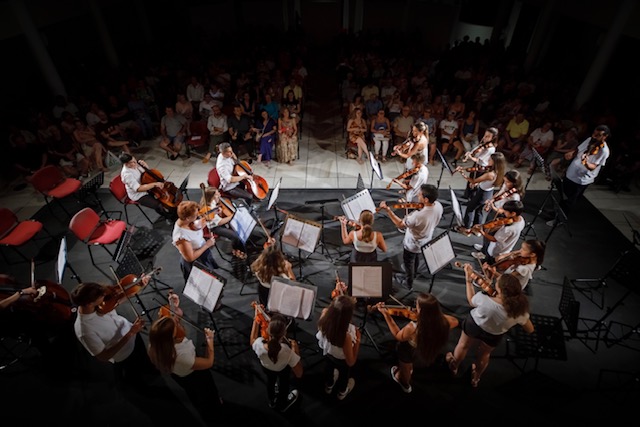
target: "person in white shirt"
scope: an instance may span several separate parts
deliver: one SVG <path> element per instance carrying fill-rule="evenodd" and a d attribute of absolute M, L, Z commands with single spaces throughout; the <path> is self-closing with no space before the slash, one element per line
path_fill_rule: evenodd
<path fill-rule="evenodd" d="M 493 264 L 498 256 L 510 252 L 518 241 L 525 226 L 525 222 L 522 214 L 524 211 L 524 206 L 522 202 L 518 200 L 512 200 L 505 203 L 502 208 L 504 212 L 504 218 L 500 218 L 483 224 L 479 224 L 471 228 L 477 230 L 484 237 L 481 252 L 472 252 L 471 255 L 477 259 L 486 259 L 489 264 Z"/>
<path fill-rule="evenodd" d="M 411 290 L 414 279 L 417 274 L 422 251 L 421 247 L 432 239 L 434 231 L 441 219 L 443 214 L 443 207 L 441 203 L 436 200 L 438 196 L 438 190 L 434 185 L 428 184 L 424 184 L 420 187 L 419 202 L 424 207 L 412 211 L 403 218 L 398 217 L 383 200 L 378 207 L 385 210 L 395 226 L 405 230 L 405 234 L 403 242 L 403 262 L 405 269 L 406 279 L 401 281 Z"/>
<path fill-rule="evenodd" d="M 424 152 L 417 152 L 411 156 L 412 164 L 412 168 L 406 171 L 405 173 L 410 175 L 402 181 L 395 178 L 392 180 L 402 187 L 400 191 L 405 193 L 405 200 L 410 203 L 418 203 L 422 185 L 427 183 L 429 172 L 427 166 L 424 164 L 426 159 L 425 158 Z"/>
<path fill-rule="evenodd" d="M 233 173 L 238 160 L 229 142 L 224 142 L 219 145 L 219 153 L 216 162 L 216 169 L 220 178 L 220 185 L 219 189 L 223 192 L 234 198 L 241 198 L 250 206 L 253 200 L 253 195 L 239 185 L 242 182 L 246 180 L 253 180 L 253 176 L 249 174 L 238 175 Z"/>
<path fill-rule="evenodd" d="M 551 122 L 545 122 L 542 126 L 533 130 L 529 136 L 526 145 L 521 152 L 517 160 L 514 164 L 514 168 L 520 167 L 524 160 L 529 162 L 529 174 L 532 174 L 537 166 L 534 151 L 535 151 L 542 157 L 546 156 L 554 141 L 554 135 Z"/>

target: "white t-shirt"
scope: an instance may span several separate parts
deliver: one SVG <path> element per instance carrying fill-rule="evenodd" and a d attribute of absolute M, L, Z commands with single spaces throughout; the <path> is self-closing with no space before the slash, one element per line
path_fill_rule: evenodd
<path fill-rule="evenodd" d="M 206 242 L 204 237 L 203 230 L 192 230 L 181 227 L 176 223 L 174 226 L 172 234 L 172 244 L 176 247 L 179 240 L 185 240 L 189 242 L 192 246 L 193 250 L 196 250 L 204 246 Z"/>
<path fill-rule="evenodd" d="M 124 184 L 126 189 L 127 195 L 132 201 L 136 201 L 143 197 L 148 193 L 145 192 L 138 192 L 137 190 L 141 184 L 141 179 L 142 171 L 138 168 L 130 168 L 123 165 L 121 172 L 121 179 Z"/>
<path fill-rule="evenodd" d="M 523 289 L 527 286 L 533 275 L 534 270 L 535 271 L 537 266 L 536 263 L 521 265 L 513 265 L 507 268 L 502 274 L 510 274 L 514 272 L 517 272 L 519 276 L 517 276 L 520 282 L 522 289 Z"/>
<path fill-rule="evenodd" d="M 478 155 L 474 156 L 477 160 L 478 165 L 481 166 L 488 166 L 492 154 L 495 153 L 496 149 L 493 145 L 480 151 Z"/>
<path fill-rule="evenodd" d="M 411 187 L 406 193 L 406 198 L 407 202 L 412 203 L 417 203 L 419 202 L 418 198 L 421 190 L 421 185 L 426 184 L 428 179 L 429 173 L 428 169 L 425 165 L 421 165 L 419 171 L 412 175 L 409 184 Z"/>
<path fill-rule="evenodd" d="M 458 128 L 458 122 L 455 120 L 450 120 L 444 119 L 440 121 L 439 127 L 441 131 L 441 138 L 449 140 L 456 132 Z"/>
<path fill-rule="evenodd" d="M 404 249 L 410 252 L 417 253 L 421 252 L 421 247 L 431 240 L 435 229 L 441 220 L 443 213 L 443 206 L 436 200 L 432 206 L 426 206 L 419 210 L 415 210 L 404 217 L 403 224 L 406 229 L 403 244 Z"/>
<path fill-rule="evenodd" d="M 318 344 L 322 351 L 324 356 L 328 354 L 338 359 L 344 360 L 346 358 L 342 347 L 335 346 L 328 341 L 321 331 L 316 332 L 316 337 L 318 340 Z M 351 336 L 353 342 L 357 341 L 356 340 L 356 328 L 354 324 L 349 324 L 347 334 Z"/>
<path fill-rule="evenodd" d="M 486 332 L 495 335 L 501 335 L 509 331 L 509 329 L 517 324 L 524 325 L 529 318 L 529 312 L 516 318 L 512 318 L 508 316 L 503 306 L 487 295 L 481 292 L 477 292 L 472 298 L 472 303 L 475 307 L 471 310 L 470 314 L 477 325 Z"/>
<path fill-rule="evenodd" d="M 175 344 L 176 354 L 176 359 L 172 371 L 176 375 L 183 377 L 193 372 L 192 368 L 195 362 L 196 354 L 195 347 L 193 343 L 190 339 L 184 338 L 181 342 Z"/>
<path fill-rule="evenodd" d="M 223 154 L 219 154 L 216 161 L 216 167 L 218 174 L 220 178 L 220 189 L 223 191 L 229 191 L 236 187 L 240 182 L 230 182 L 233 171 L 235 166 L 235 160 L 231 157 L 225 158 Z"/>
<path fill-rule="evenodd" d="M 491 242 L 488 247 L 487 252 L 494 258 L 500 255 L 511 251 L 519 239 L 521 233 L 525 226 L 525 222 L 523 218 L 520 221 L 501 227 L 494 235 L 496 242 Z"/>
<path fill-rule="evenodd" d="M 598 175 L 602 166 L 604 166 L 610 154 L 609 146 L 606 143 L 596 154 L 588 156 L 587 162 L 592 163 L 598 166 L 592 171 L 582 164 L 582 154 L 588 149 L 589 143 L 591 138 L 588 138 L 580 144 L 577 149 L 577 154 L 569 166 L 566 172 L 566 178 L 576 183 L 583 185 L 588 185 L 594 182 L 595 179 Z"/>
<path fill-rule="evenodd" d="M 88 352 L 94 356 L 98 355 L 107 348 L 114 346 L 120 339 L 128 333 L 132 326 L 131 322 L 119 314 L 114 310 L 102 315 L 97 313 L 83 314 L 78 311 L 74 326 L 74 330 L 77 337 Z M 133 351 L 135 346 L 135 338 L 132 337 L 109 361 L 112 363 L 124 361 Z"/>
<path fill-rule="evenodd" d="M 258 337 L 253 343 L 252 347 L 258 358 L 262 366 L 268 370 L 278 372 L 283 370 L 287 365 L 293 368 L 300 362 L 300 356 L 291 349 L 288 345 L 283 343 L 277 357 L 277 361 L 275 363 L 269 358 L 267 349 L 265 346 L 266 343 L 262 337 Z"/>

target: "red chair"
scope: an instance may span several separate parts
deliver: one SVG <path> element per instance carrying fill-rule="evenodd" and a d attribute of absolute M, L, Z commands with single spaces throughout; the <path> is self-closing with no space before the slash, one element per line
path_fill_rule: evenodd
<path fill-rule="evenodd" d="M 127 224 L 130 224 L 127 207 L 130 205 L 136 206 L 149 222 L 153 225 L 153 221 L 149 217 L 144 211 L 139 203 L 130 199 L 127 194 L 126 188 L 122 180 L 120 175 L 118 173 L 111 181 L 109 185 L 110 190 L 112 195 L 124 206 L 125 216 Z"/>
<path fill-rule="evenodd" d="M 43 224 L 36 220 L 31 219 L 20 222 L 14 212 L 6 208 L 0 208 L 0 245 L 6 247 L 10 247 L 22 258 L 27 262 L 31 260 L 21 252 L 18 248 L 31 241 L 43 228 Z M 2 255 L 8 265 L 16 263 L 10 263 L 3 251 Z"/>
<path fill-rule="evenodd" d="M 190 122 L 190 136 L 186 139 L 185 143 L 186 147 L 186 153 L 189 158 L 192 150 L 199 152 L 206 151 L 209 145 L 209 131 L 206 120 L 199 120 Z"/>
<path fill-rule="evenodd" d="M 61 200 L 79 191 L 83 185 L 80 180 L 72 178 L 67 178 L 57 166 L 49 165 L 40 169 L 33 174 L 31 182 L 35 189 L 43 195 L 47 205 L 53 214 L 50 202 L 57 202 L 69 217 L 70 215 Z"/>
<path fill-rule="evenodd" d="M 207 180 L 209 186 L 214 187 L 219 189 L 221 196 L 222 197 L 231 199 L 233 197 L 221 189 L 221 183 L 219 175 L 216 168 L 215 167 L 210 170 Z"/>
<path fill-rule="evenodd" d="M 89 252 L 93 265 L 96 266 L 94 258 L 91 250 L 92 246 L 102 246 L 113 258 L 113 254 L 105 245 L 117 243 L 128 225 L 125 221 L 112 219 L 102 220 L 100 216 L 91 208 L 87 207 L 76 213 L 72 218 L 69 224 L 69 229 L 77 238 L 88 246 Z"/>

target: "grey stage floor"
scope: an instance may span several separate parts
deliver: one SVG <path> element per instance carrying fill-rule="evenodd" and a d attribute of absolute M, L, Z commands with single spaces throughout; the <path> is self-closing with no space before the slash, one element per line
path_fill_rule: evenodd
<path fill-rule="evenodd" d="M 301 396 L 299 403 L 284 415 L 267 408 L 263 374 L 248 344 L 257 284 L 243 265 L 231 262 L 229 242 L 219 241 L 221 268 L 215 272 L 226 282 L 220 308 L 211 313 L 182 297 L 186 316 L 200 327 L 217 327 L 214 375 L 226 408 L 215 425 L 339 426 L 401 415 L 444 419 L 456 424 L 490 419 L 492 423 L 561 425 L 573 421 L 613 421 L 631 413 L 638 394 L 638 321 L 640 310 L 636 281 L 627 270 L 639 261 L 638 251 L 584 198 L 569 222 L 553 230 L 544 223 L 553 213 L 553 200 L 547 192 L 529 191 L 525 199 L 527 227 L 524 237 L 548 241 L 545 263 L 528 288 L 532 312 L 538 316 L 562 318 L 573 305 L 565 299 L 560 311 L 564 281 L 580 308 L 569 321 L 560 320 L 554 334 L 552 325 L 539 328 L 549 336 L 536 357 L 523 357 L 528 347 L 506 340 L 497 348 L 477 390 L 469 386 L 469 356 L 454 379 L 440 360 L 433 368 L 416 367 L 411 395 L 404 394 L 391 379 L 388 371 L 395 362 L 392 338 L 379 314 L 367 314 L 362 300 L 355 322 L 365 327 L 365 339 L 354 371 L 355 389 L 343 402 L 324 394 L 321 377 L 322 366 L 314 336 L 318 314 L 328 304 L 337 273 L 343 278 L 348 278 L 348 248 L 340 244 L 339 225 L 333 217 L 343 213 L 339 201 L 356 193 L 356 189 L 333 190 L 281 190 L 274 209 L 266 211 L 267 199 L 258 204 L 255 211 L 269 229 L 291 215 L 323 224 L 321 242 L 311 254 L 283 244 L 300 282 L 318 287 L 314 312 L 309 320 L 298 319 L 289 334 L 301 343 L 305 372 L 298 386 Z M 53 360 L 48 360 L 31 347 L 20 360 L 1 371 L 3 407 L 20 414 L 23 421 L 64 420 L 90 417 L 92 425 L 163 425 L 176 419 L 185 425 L 200 425 L 200 420 L 171 379 L 160 380 L 142 393 L 114 386 L 111 369 L 87 356 L 73 340 L 59 339 Z M 39 241 L 24 250 L 28 257 L 37 256 L 36 280 L 55 280 L 55 264 L 60 237 L 67 237 L 68 265 L 61 283 L 69 291 L 81 280 L 114 283 L 109 268 L 127 270 L 100 248 L 92 249 L 99 268 L 92 266 L 87 247 L 67 232 L 68 219 L 57 206 L 52 214 L 45 206 L 37 216 L 56 239 Z M 142 270 L 163 267 L 153 283 L 141 293 L 138 311 L 152 321 L 170 289 L 180 294 L 185 286 L 178 265 L 178 251 L 170 244 L 170 226 L 158 220 L 152 226 L 135 207 L 129 211 L 130 223 L 137 227 L 129 246 Z M 446 311 L 462 319 L 468 311 L 461 269 L 448 265 L 431 275 L 423 262 L 422 274 L 414 285 L 414 293 L 393 282 L 393 296 L 410 305 L 417 291 L 433 292 Z M 376 215 L 375 228 L 383 232 L 390 250 L 381 257 L 390 262 L 395 273 L 401 271 L 402 236 L 384 214 Z M 476 262 L 470 255 L 479 238 L 448 232 L 458 262 Z M 445 215 L 436 234 L 447 232 L 453 222 L 450 192 L 440 189 Z M 20 284 L 29 282 L 29 264 L 8 265 L 3 261 L 1 271 L 13 275 Z M 266 237 L 258 225 L 249 239 L 249 262 L 256 257 Z M 123 208 L 107 193 L 99 189 L 98 197 L 106 211 L 119 211 Z M 397 199 L 397 193 L 390 190 L 371 190 L 374 202 Z M 453 349 L 461 331 L 453 330 L 446 351 Z M 64 205 L 73 213 L 83 206 L 72 199 Z M 131 306 L 117 308 L 126 317 L 134 316 Z M 189 335 L 200 344 L 199 332 L 188 327 Z M 199 200 L 200 191 L 189 190 L 189 199 Z M 13 252 L 3 249 L 12 262 L 19 260 Z M 278 238 L 281 228 L 273 233 Z M 572 337 L 571 326 L 577 327 Z"/>

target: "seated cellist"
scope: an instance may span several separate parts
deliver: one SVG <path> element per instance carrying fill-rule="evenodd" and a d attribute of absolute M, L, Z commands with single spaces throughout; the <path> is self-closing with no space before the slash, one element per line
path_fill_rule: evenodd
<path fill-rule="evenodd" d="M 253 195 L 246 190 L 244 186 L 238 185 L 243 181 L 248 180 L 252 180 L 253 176 L 249 174 L 243 175 L 234 174 L 234 169 L 236 165 L 237 158 L 229 142 L 224 142 L 219 145 L 219 154 L 216 163 L 216 167 L 220 180 L 220 190 L 234 198 L 240 198 L 244 200 L 249 207 L 252 203 L 253 199 Z"/>

